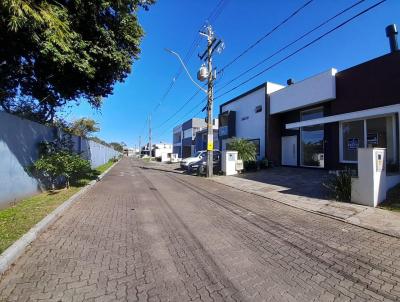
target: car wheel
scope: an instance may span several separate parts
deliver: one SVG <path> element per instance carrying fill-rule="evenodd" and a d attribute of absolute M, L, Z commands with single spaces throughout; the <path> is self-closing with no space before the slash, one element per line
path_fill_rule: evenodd
<path fill-rule="evenodd" d="M 198 173 L 196 174 L 201 175 L 205 175 L 206 173 L 205 167 L 204 165 L 200 165 L 198 168 Z"/>

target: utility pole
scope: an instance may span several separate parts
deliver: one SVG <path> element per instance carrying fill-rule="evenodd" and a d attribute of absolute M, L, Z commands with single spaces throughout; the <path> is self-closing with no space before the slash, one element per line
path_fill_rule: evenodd
<path fill-rule="evenodd" d="M 152 139 L 151 135 L 152 137 L 151 124 L 151 115 L 149 115 L 149 155 L 151 159 L 152 155 Z"/>
<path fill-rule="evenodd" d="M 208 78 L 208 90 L 207 113 L 207 130 L 208 134 L 207 141 L 207 177 L 213 177 L 213 148 L 214 150 L 213 141 L 214 143 L 213 134 L 213 86 L 214 76 L 212 66 L 212 46 L 214 38 L 214 34 L 210 25 L 207 29 L 208 34 L 207 41 L 207 53 L 208 69 L 209 73 Z"/>
<path fill-rule="evenodd" d="M 215 50 L 219 52 L 224 48 L 223 44 L 221 40 L 217 40 L 212 29 L 211 25 L 206 27 L 206 32 L 200 32 L 200 35 L 207 37 L 207 50 L 200 56 L 199 56 L 202 61 L 206 56 L 207 66 L 207 71 L 203 66 L 200 70 L 198 74 L 198 80 L 207 80 L 208 87 L 207 92 L 207 134 L 208 132 L 207 141 L 207 170 L 206 177 L 213 177 L 213 151 L 214 147 L 213 128 L 213 89 L 215 77 L 215 72 L 212 66 L 212 56 Z"/>
<path fill-rule="evenodd" d="M 139 136 L 139 158 L 141 154 L 141 136 Z"/>
<path fill-rule="evenodd" d="M 207 95 L 207 106 L 203 110 L 207 109 L 207 134 L 208 132 L 207 141 L 207 170 L 206 177 L 213 177 L 213 151 L 214 147 L 213 142 L 213 94 L 213 84 L 216 77 L 215 71 L 212 68 L 212 55 L 216 49 L 219 54 L 224 48 L 224 44 L 221 40 L 217 40 L 214 35 L 211 25 L 210 25 L 205 28 L 205 31 L 200 31 L 199 34 L 207 38 L 207 48 L 202 55 L 198 55 L 201 60 L 205 59 L 207 62 L 207 67 L 203 64 L 197 74 L 197 79 L 203 82 L 207 80 L 208 88 L 207 90 L 202 87 L 197 83 L 193 79 L 179 54 L 174 51 L 167 49 L 166 50 L 177 57 L 182 65 L 185 71 L 192 82 L 202 91 Z"/>

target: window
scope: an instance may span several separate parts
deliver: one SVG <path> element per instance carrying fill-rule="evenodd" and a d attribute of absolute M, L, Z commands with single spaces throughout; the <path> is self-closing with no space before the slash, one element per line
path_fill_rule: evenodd
<path fill-rule="evenodd" d="M 186 130 L 184 130 L 183 134 L 183 138 L 190 138 L 188 137 L 192 138 L 192 128 Z"/>
<path fill-rule="evenodd" d="M 323 168 L 324 166 L 324 125 L 314 125 L 310 126 L 302 127 L 300 133 L 300 142 L 301 146 L 300 153 L 300 161 L 302 166 L 318 167 Z M 301 112 L 300 115 L 302 121 L 314 119 L 318 118 L 323 117 L 323 107 L 317 108 Z"/>
<path fill-rule="evenodd" d="M 357 148 L 370 147 L 374 147 L 387 148 L 386 152 L 387 162 L 391 164 L 397 164 L 394 118 L 393 116 L 385 116 L 383 117 L 373 118 L 362 120 L 343 122 L 340 125 L 340 132 L 341 136 L 340 141 L 340 150 L 341 155 L 340 160 L 343 162 L 357 162 Z"/>
<path fill-rule="evenodd" d="M 260 105 L 256 106 L 255 111 L 255 113 L 263 112 L 262 111 L 262 107 L 263 106 Z"/>
<path fill-rule="evenodd" d="M 391 115 L 387 117 L 383 117 L 366 120 L 367 142 L 367 147 L 374 147 L 387 148 L 387 153 L 386 155 L 388 163 L 395 163 L 395 155 L 393 151 L 394 149 L 394 139 L 393 132 L 394 134 L 393 125 L 393 119 Z"/>
<path fill-rule="evenodd" d="M 364 147 L 364 120 L 358 120 L 360 121 L 343 122 L 342 125 L 342 161 L 357 161 L 357 149 Z"/>
<path fill-rule="evenodd" d="M 173 135 L 173 141 L 174 145 L 176 143 L 180 143 L 181 141 L 181 133 L 179 132 L 175 133 Z"/>
<path fill-rule="evenodd" d="M 314 119 L 318 118 L 323 117 L 323 108 L 321 107 L 320 107 L 312 109 L 303 111 L 300 114 L 301 121 L 311 120 Z"/>
<path fill-rule="evenodd" d="M 197 132 L 201 131 L 203 128 L 199 127 L 193 127 L 192 130 L 192 137 L 194 140 L 194 136 L 195 138 Z"/>

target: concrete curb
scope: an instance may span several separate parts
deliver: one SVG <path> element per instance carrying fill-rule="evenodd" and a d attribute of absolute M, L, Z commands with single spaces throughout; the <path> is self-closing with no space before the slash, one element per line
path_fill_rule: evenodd
<path fill-rule="evenodd" d="M 8 248 L 0 255 L 0 276 L 4 274 L 11 266 L 25 251 L 29 244 L 30 244 L 43 232 L 54 222 L 62 215 L 62 213 L 66 210 L 78 200 L 80 196 L 87 192 L 91 188 L 109 172 L 119 161 L 117 161 L 110 167 L 99 176 L 97 180 L 94 180 L 80 190 L 59 206 L 34 226 L 25 234 Z"/>

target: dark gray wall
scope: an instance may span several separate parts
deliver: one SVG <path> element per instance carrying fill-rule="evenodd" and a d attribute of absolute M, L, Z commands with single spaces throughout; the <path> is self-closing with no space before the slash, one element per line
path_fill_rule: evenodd
<path fill-rule="evenodd" d="M 34 178 L 28 175 L 25 168 L 31 165 L 38 157 L 38 144 L 42 141 L 52 141 L 59 133 L 56 128 L 47 127 L 43 125 L 8 114 L 4 112 L 0 112 L 0 208 L 5 206 L 12 202 L 27 196 L 33 195 L 41 191 L 38 181 Z M 90 160 L 93 169 L 107 162 L 113 157 L 119 155 L 115 150 L 84 138 L 73 136 L 74 148 L 76 151 L 81 153 L 83 158 Z"/>

